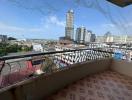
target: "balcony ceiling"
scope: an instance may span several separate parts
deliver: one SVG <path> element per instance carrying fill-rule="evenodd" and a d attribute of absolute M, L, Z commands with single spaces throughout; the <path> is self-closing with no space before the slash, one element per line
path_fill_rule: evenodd
<path fill-rule="evenodd" d="M 132 0 L 106 0 L 116 5 L 121 7 L 125 7 L 131 4 L 132 4 Z"/>

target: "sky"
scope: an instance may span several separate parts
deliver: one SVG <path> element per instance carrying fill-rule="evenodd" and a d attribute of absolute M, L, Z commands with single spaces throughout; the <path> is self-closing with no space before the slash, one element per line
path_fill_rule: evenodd
<path fill-rule="evenodd" d="M 124 8 L 119 7 L 105 0 L 0 0 L 0 34 L 2 34 L 14 37 L 20 39 L 57 39 L 60 37 L 65 35 L 65 34 L 66 12 L 70 9 L 74 9 L 74 29 L 75 31 L 77 27 L 79 27 L 83 26 L 87 28 L 87 30 L 91 30 L 92 32 L 98 36 L 100 35 L 104 35 L 105 33 L 109 31 L 114 35 L 132 35 L 132 5 L 130 5 Z M 75 36 L 75 32 L 74 30 L 74 34 Z"/>

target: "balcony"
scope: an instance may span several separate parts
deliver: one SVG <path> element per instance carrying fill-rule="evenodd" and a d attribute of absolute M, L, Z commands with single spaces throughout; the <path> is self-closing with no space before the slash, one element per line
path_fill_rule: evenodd
<path fill-rule="evenodd" d="M 78 50 L 62 51 L 43 53 L 33 54 L 29 54 L 17 56 L 12 56 L 4 57 L 0 58 L 1 62 L 1 68 L 0 73 L 1 71 L 0 99 L 5 100 L 131 100 L 132 96 L 132 66 L 131 68 L 132 62 L 129 62 L 121 60 L 118 61 L 113 59 L 113 54 L 114 53 L 95 49 L 82 49 Z"/>

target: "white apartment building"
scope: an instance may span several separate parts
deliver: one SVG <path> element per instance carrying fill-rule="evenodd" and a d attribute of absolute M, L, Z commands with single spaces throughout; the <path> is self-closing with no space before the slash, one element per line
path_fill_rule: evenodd
<path fill-rule="evenodd" d="M 34 51 L 38 51 L 43 52 L 44 51 L 42 45 L 40 44 L 32 44 L 33 48 Z"/>

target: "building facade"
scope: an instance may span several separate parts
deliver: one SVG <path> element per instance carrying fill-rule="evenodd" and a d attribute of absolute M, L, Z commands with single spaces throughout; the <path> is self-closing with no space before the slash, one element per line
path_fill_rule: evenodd
<path fill-rule="evenodd" d="M 37 44 L 35 43 L 31 46 L 33 46 L 33 51 L 37 51 L 42 52 L 44 51 L 42 45 L 41 44 Z"/>
<path fill-rule="evenodd" d="M 87 31 L 85 34 L 84 39 L 85 43 L 86 43 L 90 42 L 92 33 L 92 31 Z"/>
<path fill-rule="evenodd" d="M 96 40 L 96 35 L 92 33 L 91 35 L 90 42 L 95 42 Z"/>
<path fill-rule="evenodd" d="M 113 37 L 111 33 L 109 32 L 108 32 L 104 34 L 104 42 L 113 42 Z"/>
<path fill-rule="evenodd" d="M 8 40 L 7 35 L 0 35 L 0 42 L 6 42 Z"/>
<path fill-rule="evenodd" d="M 87 32 L 86 28 L 84 27 L 79 27 L 78 29 L 77 27 L 76 34 L 76 42 L 79 43 L 84 43 L 85 41 L 85 36 Z"/>
<path fill-rule="evenodd" d="M 114 41 L 114 37 L 113 36 L 109 36 L 105 38 L 107 40 L 104 42 L 113 42 Z"/>
<path fill-rule="evenodd" d="M 74 38 L 74 14 L 73 10 L 69 10 L 66 15 L 66 22 L 65 33 L 65 37 L 71 40 L 75 39 Z"/>
<path fill-rule="evenodd" d="M 97 36 L 96 38 L 96 42 L 103 43 L 104 41 L 104 36 Z"/>
<path fill-rule="evenodd" d="M 76 34 L 76 42 L 79 43 L 84 43 L 85 44 L 91 42 L 95 42 L 96 37 L 95 34 L 91 33 L 93 32 L 89 30 L 87 31 L 88 30 L 84 27 L 79 27 L 78 29 L 77 27 Z"/>
<path fill-rule="evenodd" d="M 105 39 L 108 39 L 104 42 L 109 42 L 122 43 L 130 43 L 132 40 L 130 38 L 129 39 L 127 35 L 117 36 L 119 35 L 111 35 L 113 36 L 109 36 Z"/>
<path fill-rule="evenodd" d="M 127 40 L 126 38 L 127 43 L 132 43 L 132 36 L 127 36 Z"/>
<path fill-rule="evenodd" d="M 85 33 L 84 38 L 84 43 L 93 42 L 95 42 L 96 38 L 96 35 L 92 33 L 93 32 L 89 30 Z"/>

